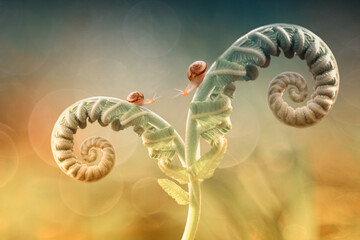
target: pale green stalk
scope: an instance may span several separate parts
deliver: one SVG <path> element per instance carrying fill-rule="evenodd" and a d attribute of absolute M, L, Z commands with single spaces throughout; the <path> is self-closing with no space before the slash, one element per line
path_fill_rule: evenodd
<path fill-rule="evenodd" d="M 189 200 L 189 204 L 188 215 L 184 232 L 181 240 L 192 240 L 195 238 L 200 218 L 201 208 L 201 188 L 199 180 L 194 180 L 190 175 L 190 181 L 188 184 Z M 192 114 L 190 109 L 188 113 L 186 128 L 185 144 L 185 156 L 187 167 L 188 169 L 193 164 L 194 164 L 199 156 L 199 136 L 196 119 L 191 119 Z M 199 89 L 197 89 L 192 101 L 202 101 L 206 99 L 209 95 L 213 89 L 213 87 L 210 81 L 206 81 L 206 77 Z"/>

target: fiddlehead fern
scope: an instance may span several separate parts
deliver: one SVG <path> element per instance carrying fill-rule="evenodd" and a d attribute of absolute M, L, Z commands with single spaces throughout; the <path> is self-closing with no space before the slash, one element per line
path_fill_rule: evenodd
<path fill-rule="evenodd" d="M 307 86 L 303 77 L 296 73 L 284 73 L 277 76 L 270 84 L 268 100 L 270 108 L 276 117 L 286 124 L 296 127 L 304 127 L 312 125 L 319 121 L 329 112 L 337 97 L 339 85 L 339 76 L 336 61 L 331 51 L 321 39 L 308 30 L 299 26 L 283 24 L 273 24 L 255 29 L 239 39 L 226 50 L 211 66 L 206 74 L 202 84 L 198 88 L 193 98 L 188 116 L 186 138 L 186 156 L 187 164 L 192 166 L 192 170 L 197 169 L 193 174 L 192 181 L 193 188 L 189 187 L 190 202 L 187 225 L 182 239 L 193 239 L 196 232 L 201 206 L 201 195 L 198 181 L 209 177 L 203 177 L 198 174 L 205 165 L 211 166 L 210 176 L 220 162 L 216 158 L 206 158 L 197 156 L 200 137 L 209 142 L 215 139 L 221 139 L 225 133 L 231 129 L 230 115 L 232 109 L 230 100 L 235 90 L 234 81 L 242 81 L 255 80 L 259 74 L 256 67 L 267 67 L 270 63 L 271 56 L 280 56 L 280 48 L 286 57 L 290 58 L 296 55 L 305 60 L 315 81 L 314 92 L 306 106 L 294 109 L 284 102 L 282 95 L 287 85 L 293 85 L 298 88 L 299 94 L 293 89 L 289 90 L 291 99 L 297 102 L 302 101 L 306 98 Z M 199 166 L 202 161 L 204 166 Z"/>
<path fill-rule="evenodd" d="M 177 151 L 182 162 L 184 155 L 183 142 L 175 130 L 164 120 L 144 107 L 140 107 L 119 99 L 100 97 L 95 97 L 82 100 L 65 110 L 56 123 L 52 135 L 52 148 L 55 160 L 63 171 L 68 175 L 78 180 L 90 182 L 99 180 L 108 174 L 114 165 L 115 155 L 114 149 L 107 139 L 99 137 L 92 137 L 85 140 L 81 146 L 81 154 L 84 161 L 82 161 L 75 156 L 73 148 L 74 144 L 74 135 L 79 128 L 85 128 L 88 121 L 92 123 L 98 121 L 101 126 L 107 126 L 110 124 L 114 131 L 119 131 L 132 126 L 137 134 L 142 137 L 144 145 L 148 148 L 150 157 L 169 162 L 174 156 Z M 94 162 L 97 158 L 97 153 L 96 148 L 102 150 L 102 155 L 100 161 Z"/>
<path fill-rule="evenodd" d="M 143 107 L 142 97 L 136 100 L 136 105 L 115 98 L 97 97 L 83 100 L 68 108 L 59 118 L 54 128 L 52 136 L 52 148 L 56 162 L 65 173 L 77 179 L 90 182 L 98 180 L 105 176 L 111 169 L 114 163 L 115 153 L 110 143 L 105 139 L 98 137 L 89 138 L 83 143 L 81 152 L 86 163 L 81 161 L 74 155 L 73 146 L 73 136 L 79 128 L 86 128 L 87 121 L 92 122 L 98 121 L 101 126 L 107 126 L 111 123 L 112 130 L 119 131 L 133 125 L 135 133 L 141 136 L 144 144 L 149 150 L 150 157 L 158 159 L 158 165 L 165 174 L 182 184 L 188 184 L 188 192 L 169 180 L 160 178 L 159 183 L 167 193 L 180 204 L 189 204 L 189 211 L 185 229 L 182 240 L 191 240 L 195 238 L 201 210 L 201 200 L 200 181 L 211 177 L 223 157 L 227 146 L 227 142 L 224 136 L 231 128 L 230 116 L 232 111 L 231 101 L 234 96 L 235 86 L 232 82 L 242 80 L 246 81 L 256 79 L 259 73 L 256 67 L 267 67 L 270 63 L 271 56 L 279 56 L 281 49 L 286 57 L 290 58 L 296 55 L 305 60 L 315 80 L 314 92 L 306 106 L 294 109 L 282 100 L 282 95 L 288 84 L 298 87 L 299 93 L 294 89 L 289 90 L 291 99 L 297 102 L 302 101 L 306 98 L 307 86 L 303 77 L 296 73 L 283 73 L 274 78 L 270 84 L 268 99 L 270 108 L 278 119 L 289 125 L 297 127 L 304 127 L 312 125 L 319 121 L 329 112 L 337 97 L 339 85 L 339 76 L 336 61 L 328 46 L 318 37 L 307 29 L 295 25 L 275 24 L 255 29 L 238 40 L 215 61 L 206 73 L 204 79 L 202 71 L 201 80 L 191 85 L 185 95 L 198 87 L 190 106 L 187 121 L 185 145 L 175 130 L 166 122 L 154 113 Z M 200 157 L 199 144 L 200 136 L 211 145 L 211 150 Z M 177 152 L 183 167 L 172 165 L 171 160 Z M 97 153 L 94 147 L 101 149 L 103 153 L 101 160 L 96 163 Z"/>
<path fill-rule="evenodd" d="M 320 120 L 329 112 L 337 97 L 339 85 L 339 76 L 336 61 L 331 51 L 325 43 L 317 36 L 308 30 L 299 26 L 282 24 L 276 24 L 255 29 L 238 40 L 212 65 L 207 74 L 204 81 L 208 86 L 199 89 L 199 92 L 194 99 L 196 101 L 202 101 L 207 100 L 209 96 L 228 84 L 234 81 L 241 80 L 252 80 L 256 79 L 258 75 L 258 71 L 256 67 L 267 67 L 270 63 L 270 56 L 279 56 L 281 48 L 287 58 L 292 58 L 295 54 L 306 61 L 315 81 L 314 92 L 311 97 L 306 106 L 296 109 L 294 109 L 282 100 L 282 95 L 285 89 L 289 85 L 295 85 L 302 92 L 300 97 L 295 97 L 296 93 L 294 89 L 290 89 L 290 95 L 292 100 L 299 102 L 305 100 L 307 88 L 306 83 L 299 74 L 293 73 L 280 74 L 270 83 L 268 100 L 270 109 L 273 111 L 274 115 L 286 124 L 297 127 L 304 127 L 312 125 Z M 211 86 L 215 87 L 210 90 Z"/>

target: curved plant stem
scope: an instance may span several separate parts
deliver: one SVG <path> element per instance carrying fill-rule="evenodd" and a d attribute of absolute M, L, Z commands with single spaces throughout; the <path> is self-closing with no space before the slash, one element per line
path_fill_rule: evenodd
<path fill-rule="evenodd" d="M 189 200 L 189 205 L 187 221 L 183 235 L 182 240 L 194 240 L 197 230 L 200 217 L 201 203 L 201 198 L 200 183 L 197 181 L 193 181 L 189 175 L 190 181 L 188 184 Z M 185 149 L 186 163 L 189 169 L 193 163 L 195 163 L 197 156 L 199 139 L 197 131 L 197 124 L 195 120 L 191 120 L 191 112 L 189 111 L 187 120 L 186 133 L 186 139 L 185 137 L 186 145 Z"/>
<path fill-rule="evenodd" d="M 200 182 L 197 180 L 194 181 L 190 175 L 190 181 L 188 185 L 188 190 L 190 199 L 189 204 L 188 215 L 185 229 L 181 240 L 193 240 L 196 234 L 200 218 L 201 208 L 201 189 Z M 186 128 L 185 147 L 185 156 L 187 168 L 190 168 L 196 161 L 200 156 L 199 141 L 199 137 L 196 120 L 191 118 L 192 114 L 190 109 L 188 113 Z M 203 84 L 198 88 L 194 96 L 192 101 L 203 101 L 207 99 L 213 89 L 213 85 L 208 81 L 204 80 Z"/>
<path fill-rule="evenodd" d="M 187 220 L 184 232 L 182 238 L 182 240 L 193 240 L 195 237 L 197 230 L 200 217 L 201 207 L 201 192 L 200 183 L 201 182 L 198 181 L 194 182 L 190 182 L 188 185 L 190 200 Z"/>

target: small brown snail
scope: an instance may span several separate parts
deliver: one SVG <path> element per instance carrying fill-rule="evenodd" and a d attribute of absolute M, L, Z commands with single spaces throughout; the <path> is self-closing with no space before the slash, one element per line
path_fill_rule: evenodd
<path fill-rule="evenodd" d="M 203 61 L 201 61 L 200 60 L 192 63 L 189 67 L 187 72 L 187 76 L 190 81 L 190 83 L 186 88 L 184 91 L 179 91 L 185 96 L 186 96 L 199 87 L 199 86 L 202 82 L 205 76 L 205 73 L 207 68 L 207 64 Z"/>
<path fill-rule="evenodd" d="M 142 106 L 154 103 L 155 102 L 155 98 L 151 99 L 144 99 L 144 95 L 140 92 L 138 91 L 134 91 L 136 92 L 131 92 L 127 97 L 127 101 L 134 104 L 138 106 Z"/>

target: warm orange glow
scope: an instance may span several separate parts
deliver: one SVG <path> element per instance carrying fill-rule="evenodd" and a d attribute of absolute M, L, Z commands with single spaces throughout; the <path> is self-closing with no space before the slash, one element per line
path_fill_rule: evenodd
<path fill-rule="evenodd" d="M 82 140 L 88 136 L 99 135 L 110 139 L 116 151 L 116 164 L 113 171 L 101 181 L 89 184 L 74 181 L 61 173 L 53 159 L 50 147 L 50 135 L 55 122 L 64 109 L 81 99 L 92 96 L 107 96 L 125 99 L 129 92 L 139 89 L 147 96 L 158 94 L 163 97 L 147 107 L 161 116 L 183 133 L 190 98 L 172 98 L 175 88 L 183 88 L 189 82 L 184 76 L 188 63 L 197 58 L 205 59 L 210 65 L 233 41 L 261 23 L 271 23 L 275 21 L 287 21 L 288 11 L 281 8 L 275 19 L 263 16 L 255 9 L 245 10 L 239 7 L 219 6 L 219 11 L 210 7 L 203 13 L 180 5 L 162 2 L 150 2 L 148 6 L 126 1 L 118 6 L 90 6 L 72 3 L 68 6 L 52 6 L 47 14 L 43 5 L 25 6 L 1 5 L 0 64 L 0 239 L 124 239 L 128 240 L 147 239 L 180 239 L 186 219 L 186 207 L 179 206 L 161 190 L 155 179 L 165 177 L 158 169 L 156 161 L 149 158 L 139 138 L 129 129 L 118 132 L 102 127 L 96 122 L 76 133 L 75 146 L 77 153 Z M 359 31 L 356 23 L 346 28 L 341 27 L 354 15 L 347 9 L 329 3 L 328 10 L 320 11 L 323 17 L 317 17 L 317 10 L 304 6 L 292 20 L 310 29 L 327 41 L 339 63 L 341 84 L 338 100 L 329 116 L 312 128 L 296 129 L 280 124 L 266 106 L 266 90 L 270 80 L 281 71 L 300 71 L 311 84 L 311 77 L 304 62 L 298 59 L 273 58 L 269 68 L 261 70 L 257 81 L 237 83 L 232 115 L 233 129 L 228 135 L 229 146 L 225 158 L 212 179 L 203 183 L 204 206 L 197 239 L 248 240 L 282 239 L 287 240 L 360 240 L 360 112 Z M 335 9 L 342 8 L 333 22 Z M 265 11 L 269 6 L 258 6 Z M 184 97 L 190 93 L 184 90 Z"/>

